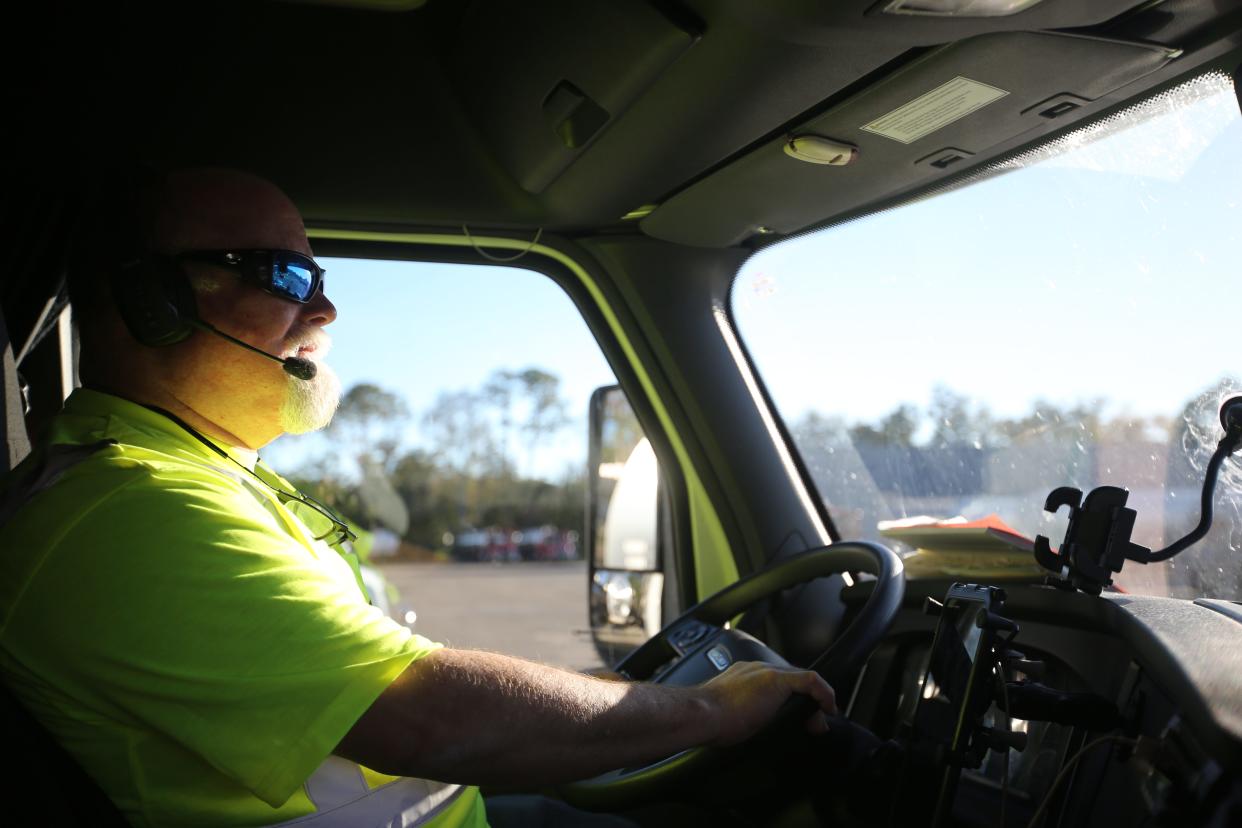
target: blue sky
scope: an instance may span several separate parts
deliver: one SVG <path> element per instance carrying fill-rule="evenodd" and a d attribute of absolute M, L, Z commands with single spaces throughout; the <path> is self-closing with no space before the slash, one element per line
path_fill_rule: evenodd
<path fill-rule="evenodd" d="M 1188 397 L 1225 375 L 1242 373 L 1242 356 L 1232 334 L 1239 282 L 1239 201 L 1242 197 L 1242 130 L 1231 88 L 1043 165 L 771 248 L 753 258 L 740 273 L 734 295 L 738 326 L 783 414 L 792 421 L 811 408 L 857 420 L 875 420 L 902 402 L 925 406 L 935 385 L 945 384 L 1003 415 L 1021 415 L 1037 397 L 1067 403 L 1102 396 L 1113 413 L 1176 414 Z M 584 456 L 586 402 L 593 387 L 614 381 L 612 373 L 566 294 L 542 275 L 510 268 L 326 259 L 329 294 L 339 309 L 330 361 L 347 386 L 367 380 L 401 393 L 419 416 L 441 391 L 477 388 L 494 369 L 538 366 L 560 375 L 574 421 L 542 466 L 549 475 Z M 288 470 L 324 445 L 311 438 L 283 438 L 264 452 L 270 461 Z M 407 435 L 412 446 L 421 440 L 416 427 Z"/>
<path fill-rule="evenodd" d="M 1006 415 L 1025 413 L 1037 397 L 1064 403 L 1103 397 L 1113 413 L 1175 414 L 1189 396 L 1242 367 L 1242 354 L 1236 344 L 1233 294 L 1242 283 L 1238 202 L 1242 199 L 1242 129 L 1231 89 L 1047 163 L 766 250 L 747 263 L 734 289 L 738 325 L 782 411 L 795 417 L 810 407 L 856 419 L 876 419 L 902 402 L 926 405 L 936 384 L 943 383 Z"/>
<path fill-rule="evenodd" d="M 327 329 L 334 339 L 329 361 L 346 387 L 368 381 L 403 395 L 414 415 L 408 443 L 421 444 L 417 421 L 441 392 L 479 388 L 494 370 L 536 366 L 560 376 L 572 423 L 564 430 L 560 444 L 548 450 L 539 471 L 551 475 L 559 474 L 567 463 L 585 461 L 587 403 L 593 389 L 616 380 L 581 317 L 564 291 L 542 274 L 513 268 L 324 258 L 328 293 L 338 310 L 338 319 Z M 315 435 L 282 438 L 263 452 L 266 459 L 284 469 L 295 469 L 305 456 L 323 450 L 322 438 Z"/>

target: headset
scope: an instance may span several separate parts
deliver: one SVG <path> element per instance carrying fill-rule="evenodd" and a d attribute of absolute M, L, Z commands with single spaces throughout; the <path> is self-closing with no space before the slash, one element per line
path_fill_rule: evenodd
<path fill-rule="evenodd" d="M 298 356 L 282 357 L 267 352 L 220 330 L 200 318 L 192 285 L 181 264 L 173 257 L 149 250 L 143 231 L 142 194 L 163 183 L 164 175 L 148 167 L 140 167 L 130 171 L 126 203 L 120 219 L 126 226 L 118 229 L 124 245 L 119 266 L 110 269 L 108 276 L 112 295 L 121 318 L 132 336 L 143 346 L 164 347 L 184 341 L 197 330 L 203 330 L 245 349 L 279 363 L 287 374 L 302 381 L 313 381 L 319 369 L 312 360 Z"/>
<path fill-rule="evenodd" d="M 198 316 L 194 293 L 189 280 L 180 264 L 168 256 L 146 252 L 140 258 L 127 262 L 109 274 L 112 295 L 122 319 L 130 333 L 142 345 L 156 347 L 172 345 L 187 339 L 198 327 Z"/>
<path fill-rule="evenodd" d="M 111 237 L 97 240 L 110 246 L 116 254 L 107 268 L 107 278 L 113 299 L 126 328 L 135 339 L 144 346 L 161 347 L 184 341 L 195 331 L 198 314 L 194 293 L 187 275 L 179 262 L 171 257 L 153 252 L 148 248 L 143 219 L 143 197 L 162 184 L 165 177 L 162 172 L 143 164 L 132 164 L 118 174 L 105 177 L 95 200 L 96 209 L 116 209 L 112 217 L 87 216 L 85 220 L 104 225 L 101 232 Z M 110 198 L 106 188 L 112 185 L 122 190 L 121 199 Z"/>

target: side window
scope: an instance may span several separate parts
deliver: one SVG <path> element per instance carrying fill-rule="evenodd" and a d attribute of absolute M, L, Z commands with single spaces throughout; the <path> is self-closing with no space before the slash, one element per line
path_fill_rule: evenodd
<path fill-rule="evenodd" d="M 588 628 L 588 560 L 584 528 L 587 482 L 588 408 L 594 389 L 616 383 L 611 370 L 573 303 L 553 281 L 538 272 L 503 267 L 326 258 L 328 292 L 339 314 L 328 330 L 334 345 L 324 361 L 341 377 L 342 401 L 333 423 L 322 433 L 282 437 L 263 452 L 265 461 L 348 519 L 359 529 L 356 547 L 380 593 L 377 601 L 421 634 L 455 647 L 489 649 L 581 670 L 602 666 Z"/>

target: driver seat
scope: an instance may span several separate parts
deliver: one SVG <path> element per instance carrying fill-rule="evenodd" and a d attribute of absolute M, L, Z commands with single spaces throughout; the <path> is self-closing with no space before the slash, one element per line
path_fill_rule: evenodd
<path fill-rule="evenodd" d="M 12 755 L 4 776 L 3 799 L 14 808 L 25 802 L 37 809 L 37 817 L 31 821 L 47 826 L 124 826 L 128 824 L 114 804 L 96 783 L 16 699 L 5 685 L 0 682 L 0 732 L 4 732 Z M 0 313 L 0 369 L 3 373 L 3 392 L 0 396 L 0 407 L 5 429 L 2 449 L 4 466 L 0 468 L 8 484 L 11 471 L 30 453 L 31 447 L 25 424 L 25 407 L 7 328 Z"/>

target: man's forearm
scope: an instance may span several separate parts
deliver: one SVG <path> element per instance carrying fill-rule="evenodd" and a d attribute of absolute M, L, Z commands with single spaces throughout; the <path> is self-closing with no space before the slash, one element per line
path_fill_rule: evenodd
<path fill-rule="evenodd" d="M 653 761 L 696 745 L 738 743 L 762 728 L 793 693 L 810 695 L 824 713 L 836 712 L 833 690 L 815 672 L 751 663 L 737 663 L 705 685 L 689 688 L 603 680 L 493 653 L 442 649 L 412 664 L 376 701 L 339 744 L 336 753 L 380 772 L 464 783 L 514 785 L 539 785 L 590 777 L 604 771 Z M 818 714 L 807 723 L 815 730 L 827 726 Z"/>
<path fill-rule="evenodd" d="M 712 739 L 707 697 L 693 689 L 608 681 L 492 653 L 444 649 L 416 662 L 389 689 L 383 708 L 399 705 L 402 709 L 373 709 L 366 715 L 382 717 L 385 729 L 396 725 L 408 735 L 404 751 L 395 744 L 380 772 L 481 784 L 540 784 L 588 777 L 610 769 L 660 758 Z M 341 743 L 347 757 L 350 744 Z"/>

